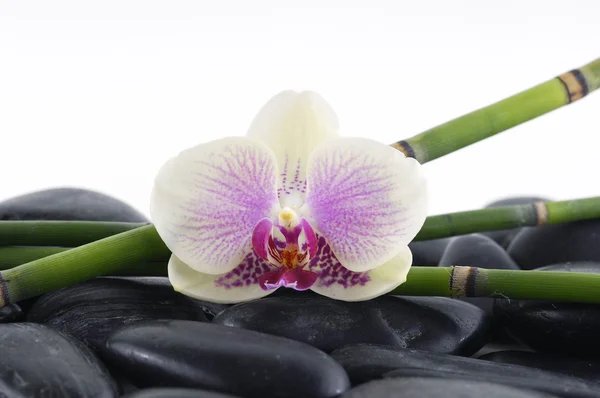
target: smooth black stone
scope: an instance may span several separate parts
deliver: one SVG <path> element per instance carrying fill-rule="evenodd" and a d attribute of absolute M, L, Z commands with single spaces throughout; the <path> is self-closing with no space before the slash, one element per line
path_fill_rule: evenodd
<path fill-rule="evenodd" d="M 28 323 L 0 324 L 0 397 L 7 398 L 49 397 L 72 398 L 111 398 L 117 396 L 116 386 L 103 365 L 90 350 L 77 341 L 43 325 Z"/>
<path fill-rule="evenodd" d="M 499 323 L 503 325 L 514 338 L 534 349 L 541 352 L 586 358 L 593 358 L 600 356 L 600 345 L 597 340 L 600 333 L 600 305 L 596 304 L 558 302 L 533 300 L 514 300 L 496 299 L 494 305 L 494 316 Z M 538 270 L 574 272 L 600 273 L 600 263 L 587 263 L 556 264 L 540 268 Z"/>
<path fill-rule="evenodd" d="M 600 220 L 587 220 L 575 222 L 535 227 L 525 230 L 516 237 L 507 249 L 510 256 L 524 269 L 535 269 L 540 267 L 559 263 L 593 261 L 600 262 Z"/>
<path fill-rule="evenodd" d="M 0 203 L 0 220 L 65 220 L 98 221 L 141 222 L 148 222 L 147 218 L 131 206 L 117 199 L 101 193 L 84 189 L 70 188 L 55 188 L 34 192 L 9 199 Z"/>
<path fill-rule="evenodd" d="M 125 398 L 238 398 L 236 396 L 203 390 L 183 388 L 155 388 L 151 389 L 145 389 L 126 396 Z"/>
<path fill-rule="evenodd" d="M 18 321 L 22 319 L 24 314 L 22 310 L 19 305 L 15 304 L 10 304 L 0 308 L 0 323 L 6 323 Z"/>
<path fill-rule="evenodd" d="M 504 230 L 487 231 L 483 233 L 498 243 L 502 248 L 507 248 L 515 237 L 521 232 L 530 227 L 523 227 L 521 228 L 516 228 Z M 485 208 L 493 208 L 497 207 L 530 204 L 541 201 L 549 201 L 549 199 L 536 197 L 516 197 L 512 198 L 508 198 L 495 201 L 485 206 Z"/>
<path fill-rule="evenodd" d="M 434 297 L 395 297 L 389 296 L 361 302 L 346 302 L 333 300 L 320 296 L 312 298 L 292 297 L 266 298 L 230 307 L 214 318 L 213 323 L 253 330 L 289 338 L 307 343 L 328 352 L 349 344 L 360 343 L 370 343 L 422 349 L 436 352 L 471 355 L 486 343 L 489 320 L 481 309 L 469 304 L 448 298 Z"/>
<path fill-rule="evenodd" d="M 565 391 L 571 390 L 576 391 L 578 395 L 572 396 L 594 396 L 589 394 L 600 394 L 600 384 L 588 382 L 561 374 L 557 374 L 529 367 L 491 362 L 478 359 L 432 353 L 420 350 L 413 350 L 382 346 L 360 344 L 347 346 L 333 352 L 332 357 L 342 365 L 348 374 L 353 385 L 359 384 L 384 377 L 435 377 L 464 378 L 471 380 L 487 381 L 521 387 L 525 387 L 560 395 Z M 565 389 L 557 389 L 559 384 Z"/>
<path fill-rule="evenodd" d="M 496 351 L 479 357 L 480 360 L 486 360 L 501 363 L 505 363 L 531 367 L 560 373 L 600 383 L 600 360 L 586 360 L 562 356 L 524 351 L 509 350 L 511 351 Z"/>
<path fill-rule="evenodd" d="M 141 387 L 162 386 L 200 388 L 238 395 L 248 398 L 279 397 L 283 398 L 308 397 L 335 397 L 349 388 L 349 380 L 343 368 L 328 355 L 310 346 L 292 340 L 241 329 L 199 322 L 172 320 L 155 321 L 144 321 L 124 328 L 112 334 L 104 347 L 103 358 L 118 369 L 137 385 Z"/>
<path fill-rule="evenodd" d="M 567 398 L 591 398 L 600 396 L 600 384 L 569 376 L 558 373 L 550 372 L 524 366 L 496 363 L 477 359 L 415 351 L 397 349 L 387 351 L 383 347 L 371 354 L 372 358 L 379 354 L 379 364 L 381 370 L 382 363 L 387 363 L 387 368 L 396 367 L 393 371 L 383 374 L 384 378 L 426 377 L 460 379 L 467 381 L 478 381 L 496 383 L 514 387 L 530 389 Z M 350 361 L 346 359 L 345 363 L 350 375 L 361 372 L 365 373 L 365 366 L 361 367 L 354 359 L 354 371 L 349 365 Z M 353 356 L 357 355 L 356 351 Z"/>
<path fill-rule="evenodd" d="M 120 327 L 137 321 L 151 319 L 179 319 L 201 321 L 207 321 L 203 308 L 203 303 L 174 291 L 167 278 L 161 277 L 132 277 L 128 278 L 108 277 L 95 279 L 43 295 L 28 313 L 27 319 L 31 322 L 42 323 L 69 334 L 96 350 L 103 346 L 109 334 Z"/>
<path fill-rule="evenodd" d="M 480 234 L 471 234 L 458 237 L 452 240 L 446 249 L 440 261 L 439 266 L 446 267 L 456 265 L 467 266 L 471 266 L 488 269 L 501 269 L 516 270 L 520 269 L 519 267 L 503 248 L 487 236 Z"/>
<path fill-rule="evenodd" d="M 436 239 L 421 241 L 413 241 L 408 245 L 412 253 L 414 266 L 437 266 L 447 247 L 453 238 L 444 238 L 440 239 Z"/>
<path fill-rule="evenodd" d="M 560 397 L 530 390 L 516 388 L 487 382 L 447 378 L 411 377 L 410 378 L 379 380 L 370 382 L 357 387 L 341 395 L 340 398 L 438 398 L 442 397 L 463 398 L 560 398 Z"/>

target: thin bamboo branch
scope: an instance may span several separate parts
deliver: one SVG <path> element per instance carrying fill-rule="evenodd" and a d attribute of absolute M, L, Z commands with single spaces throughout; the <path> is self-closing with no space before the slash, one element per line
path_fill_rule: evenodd
<path fill-rule="evenodd" d="M 407 282 L 388 294 L 395 295 L 462 297 L 483 297 L 534 300 L 548 300 L 560 302 L 600 303 L 600 274 L 569 272 L 511 270 L 487 269 L 464 266 L 455 266 L 451 267 L 412 267 L 407 278 Z"/>
<path fill-rule="evenodd" d="M 582 199 L 550 202 L 538 202 L 531 204 L 500 207 L 430 216 L 426 220 L 424 225 L 414 240 L 427 240 L 486 231 L 507 229 L 528 226 L 536 226 L 592 219 L 600 219 L 600 196 Z"/>
<path fill-rule="evenodd" d="M 584 66 L 566 73 L 501 101 L 440 125 L 408 139 L 391 144 L 395 148 L 403 152 L 406 156 L 415 158 L 421 163 L 425 163 L 487 138 L 580 99 L 600 87 L 600 58 Z"/>
<path fill-rule="evenodd" d="M 91 279 L 91 278 L 125 272 L 146 262 L 165 262 L 170 256 L 170 252 L 158 235 L 153 225 L 147 225 L 142 227 L 111 236 L 85 245 L 29 262 L 11 269 L 0 271 L 0 307 L 8 304 Z"/>
<path fill-rule="evenodd" d="M 141 223 L 107 222 L 86 221 L 0 221 L 0 246 L 52 246 L 73 247 L 78 246 L 113 235 L 140 227 L 147 224 Z"/>

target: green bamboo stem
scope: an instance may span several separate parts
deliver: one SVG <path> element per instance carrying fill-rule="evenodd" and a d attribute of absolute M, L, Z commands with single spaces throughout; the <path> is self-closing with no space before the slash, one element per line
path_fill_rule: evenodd
<path fill-rule="evenodd" d="M 406 156 L 415 158 L 421 163 L 425 163 L 487 138 L 580 99 L 600 87 L 600 58 L 584 66 L 566 73 L 501 101 L 440 125 L 408 139 L 396 142 L 392 146 L 406 154 Z"/>
<path fill-rule="evenodd" d="M 0 246 L 52 246 L 75 247 L 139 227 L 146 224 L 140 223 L 106 222 L 80 221 L 0 221 Z"/>
<path fill-rule="evenodd" d="M 394 295 L 429 296 L 460 297 L 481 297 L 534 300 L 548 300 L 560 302 L 574 302 L 600 304 L 600 274 L 568 272 L 485 269 L 462 266 L 452 267 L 412 267 L 405 282 L 389 294 Z"/>
<path fill-rule="evenodd" d="M 95 277 L 115 274 L 137 266 L 141 263 L 166 261 L 170 257 L 170 252 L 161 239 L 152 225 L 147 225 L 93 242 L 73 249 L 58 253 L 0 272 L 0 307 L 8 304 L 91 279 Z"/>
<path fill-rule="evenodd" d="M 424 225 L 414 240 L 427 240 L 486 231 L 507 229 L 528 226 L 535 226 L 568 222 L 591 219 L 600 219 L 600 196 L 582 199 L 548 202 L 538 202 L 531 204 L 500 207 L 446 214 L 427 217 Z"/>
<path fill-rule="evenodd" d="M 64 247 L 14 247 L 0 247 L 0 270 L 6 270 L 45 257 L 72 249 Z M 115 276 L 166 276 L 167 266 L 166 261 L 148 261 L 133 265 L 116 271 Z"/>

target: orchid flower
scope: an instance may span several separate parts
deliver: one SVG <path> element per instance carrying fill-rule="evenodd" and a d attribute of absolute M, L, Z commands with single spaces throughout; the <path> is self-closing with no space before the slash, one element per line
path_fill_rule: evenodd
<path fill-rule="evenodd" d="M 366 138 L 344 138 L 339 136 L 337 117 L 327 102 L 316 93 L 284 91 L 267 102 L 254 119 L 245 137 L 229 137 L 202 144 L 186 150 L 166 162 L 157 175 L 151 198 L 151 217 L 159 234 L 172 253 L 168 266 L 169 279 L 175 290 L 192 297 L 213 302 L 234 303 L 265 297 L 281 287 L 312 291 L 334 299 L 349 301 L 367 300 L 389 292 L 405 281 L 412 262 L 412 255 L 408 245 L 423 225 L 426 215 L 427 190 L 421 164 L 389 146 Z"/>

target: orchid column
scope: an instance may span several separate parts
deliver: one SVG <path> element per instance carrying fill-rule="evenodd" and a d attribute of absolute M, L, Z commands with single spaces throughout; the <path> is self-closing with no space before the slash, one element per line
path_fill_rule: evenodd
<path fill-rule="evenodd" d="M 157 176 L 151 199 L 151 216 L 159 234 L 173 254 L 168 265 L 169 278 L 175 289 L 189 296 L 214 302 L 232 303 L 263 297 L 282 287 L 313 291 L 337 299 L 351 301 L 366 300 L 389 292 L 405 281 L 413 259 L 408 244 L 422 227 L 426 217 L 426 185 L 419 162 L 386 145 L 365 138 L 340 138 L 337 118 L 328 104 L 315 93 L 286 91 L 272 98 L 257 115 L 245 137 L 230 137 L 199 145 L 183 152 L 166 163 Z"/>

